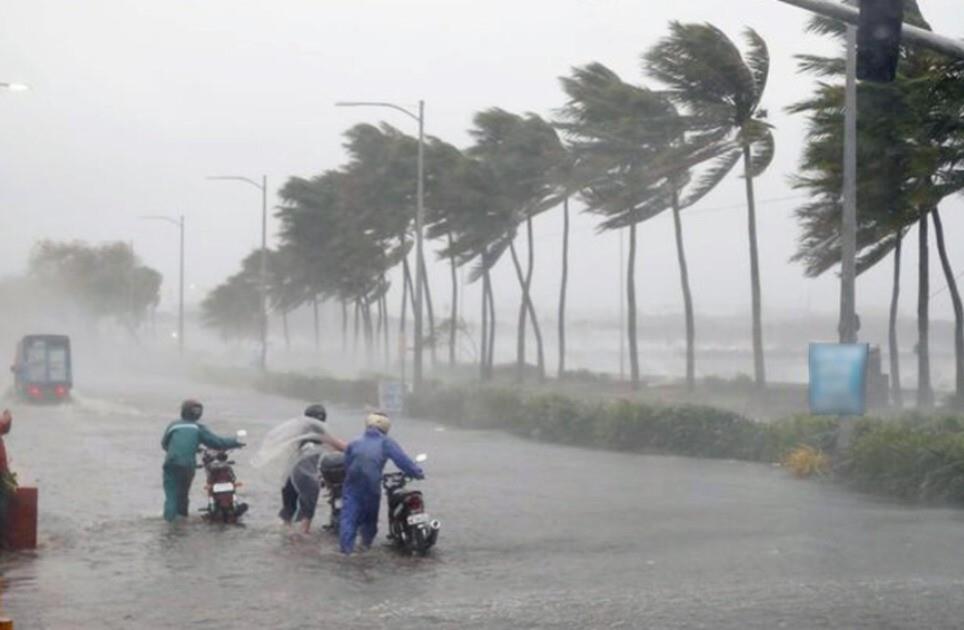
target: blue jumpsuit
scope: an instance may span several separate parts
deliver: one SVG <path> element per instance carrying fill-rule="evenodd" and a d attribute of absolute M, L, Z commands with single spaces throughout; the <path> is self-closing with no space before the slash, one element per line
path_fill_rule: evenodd
<path fill-rule="evenodd" d="M 356 536 L 360 529 L 363 546 L 370 547 L 376 535 L 381 493 L 381 480 L 383 468 L 389 458 L 404 474 L 420 479 L 424 477 L 422 469 L 409 458 L 395 441 L 376 428 L 367 428 L 362 437 L 350 443 L 345 453 L 346 476 L 343 488 L 343 506 L 340 523 L 340 547 L 342 552 L 348 554 L 353 552 Z"/>

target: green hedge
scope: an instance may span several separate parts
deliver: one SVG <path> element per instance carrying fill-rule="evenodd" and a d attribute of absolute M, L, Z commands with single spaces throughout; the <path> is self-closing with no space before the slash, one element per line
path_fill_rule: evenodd
<path fill-rule="evenodd" d="M 777 461 L 786 450 L 803 443 L 821 447 L 833 440 L 835 422 L 816 418 L 800 417 L 774 424 L 762 424 L 730 411 L 699 405 L 657 405 L 618 400 L 604 402 L 579 400 L 560 394 L 529 393 L 519 389 L 474 387 L 470 388 L 438 387 L 409 398 L 409 411 L 412 415 L 464 427 L 507 430 L 518 435 L 552 442 L 634 452 L 663 453 L 702 457 L 739 459 L 754 461 Z"/>
<path fill-rule="evenodd" d="M 786 453 L 800 445 L 808 445 L 833 455 L 834 478 L 862 490 L 912 501 L 964 503 L 964 417 L 938 417 L 909 414 L 897 419 L 864 418 L 857 422 L 849 449 L 835 453 L 840 422 L 835 418 L 800 415 L 769 423 L 758 422 L 733 412 L 703 405 L 659 405 L 620 400 L 588 401 L 561 394 L 514 388 L 471 386 L 433 386 L 407 400 L 410 415 L 464 428 L 504 430 L 524 437 L 559 443 L 629 452 L 654 453 L 778 463 Z M 268 393 L 360 406 L 377 403 L 377 381 L 369 379 L 348 381 L 286 373 L 258 374 L 220 371 L 207 372 L 206 377 L 227 384 L 246 384 Z"/>

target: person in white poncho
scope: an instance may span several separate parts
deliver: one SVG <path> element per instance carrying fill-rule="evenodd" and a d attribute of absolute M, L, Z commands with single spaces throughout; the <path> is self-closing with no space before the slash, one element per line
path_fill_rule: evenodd
<path fill-rule="evenodd" d="M 310 529 L 320 492 L 319 464 L 322 456 L 327 452 L 335 451 L 344 452 L 347 443 L 330 434 L 325 427 L 327 412 L 322 404 L 314 404 L 305 409 L 304 417 L 291 419 L 277 426 L 267 433 L 254 460 L 254 466 L 261 467 L 274 460 L 284 461 L 282 488 L 282 506 L 278 516 L 287 524 L 299 523 L 306 534 Z"/>

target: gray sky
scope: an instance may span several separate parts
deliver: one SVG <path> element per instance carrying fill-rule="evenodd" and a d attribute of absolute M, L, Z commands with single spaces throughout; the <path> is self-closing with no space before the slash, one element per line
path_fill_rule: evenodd
<path fill-rule="evenodd" d="M 804 34 L 805 13 L 772 0 L 688 0 L 672 3 L 631 0 L 476 1 L 460 0 L 170 0 L 149 2 L 141 0 L 0 0 L 0 80 L 29 82 L 31 93 L 0 93 L 0 212 L 5 243 L 0 255 L 0 274 L 18 273 L 37 238 L 132 241 L 143 260 L 165 273 L 164 298 L 170 302 L 176 291 L 176 233 L 172 226 L 137 221 L 140 214 L 186 214 L 188 222 L 188 269 L 192 302 L 236 269 L 241 258 L 260 242 L 259 192 L 238 183 L 205 182 L 206 174 L 267 175 L 274 190 L 290 175 L 311 175 L 343 163 L 340 133 L 356 122 L 385 120 L 410 133 L 415 131 L 408 118 L 388 112 L 334 109 L 338 99 L 427 100 L 427 132 L 464 147 L 473 112 L 491 106 L 550 115 L 564 100 L 556 80 L 573 66 L 600 60 L 629 80 L 642 81 L 638 55 L 665 33 L 668 20 L 711 21 L 735 38 L 744 25 L 756 28 L 769 44 L 773 61 L 765 104 L 776 127 L 777 159 L 758 181 L 760 248 L 765 309 L 770 314 L 834 310 L 838 289 L 834 276 L 809 281 L 789 261 L 798 234 L 787 179 L 799 159 L 803 121 L 783 113 L 784 107 L 808 94 L 813 83 L 795 73 L 794 53 L 830 49 L 827 40 Z M 749 285 L 742 179 L 734 177 L 683 216 L 697 310 L 706 313 L 748 313 Z M 580 215 L 573 222 L 571 303 L 575 315 L 616 315 L 618 239 L 594 235 L 592 216 Z M 667 215 L 641 229 L 638 283 L 641 313 L 681 311 L 671 220 Z M 539 220 L 535 297 L 541 312 L 555 309 L 561 225 L 555 213 Z M 964 16 L 959 0 L 920 0 L 927 17 L 943 34 L 964 35 Z M 890 265 L 886 263 L 859 281 L 859 311 L 884 308 L 889 299 Z M 908 240 L 903 314 L 914 313 L 916 234 Z M 943 207 L 949 243 L 962 243 L 964 204 L 957 198 Z M 511 269 L 504 263 L 497 274 L 506 308 L 517 299 Z M 448 302 L 445 268 L 432 270 L 439 305 Z M 952 316 L 945 292 L 933 303 L 936 317 Z M 964 249 L 951 246 L 956 269 L 964 271 Z M 478 290 L 472 286 L 464 303 L 474 317 Z M 933 286 L 943 287 L 935 254 Z"/>

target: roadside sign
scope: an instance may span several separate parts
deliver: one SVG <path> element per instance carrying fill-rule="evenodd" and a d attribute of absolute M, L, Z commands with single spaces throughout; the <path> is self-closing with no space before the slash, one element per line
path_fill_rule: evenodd
<path fill-rule="evenodd" d="M 815 415 L 864 415 L 866 407 L 866 388 L 869 345 L 863 344 L 811 343 L 809 347 L 809 403 L 811 413 Z"/>
<path fill-rule="evenodd" d="M 403 384 L 399 381 L 380 381 L 378 386 L 379 402 L 380 409 L 390 414 L 395 415 L 401 414 L 404 409 L 404 400 L 405 392 Z"/>

